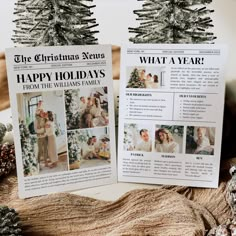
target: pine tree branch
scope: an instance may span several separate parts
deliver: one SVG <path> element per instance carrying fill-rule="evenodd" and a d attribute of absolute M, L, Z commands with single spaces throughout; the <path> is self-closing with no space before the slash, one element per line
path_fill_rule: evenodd
<path fill-rule="evenodd" d="M 92 2 L 92 0 L 70 0 L 66 2 L 63 0 L 18 0 L 18 5 L 15 11 L 17 18 L 13 21 L 16 25 L 16 29 L 12 38 L 15 43 L 34 45 L 53 45 L 76 44 L 81 43 L 85 44 L 93 42 L 93 44 L 98 41 L 94 36 L 98 31 L 91 31 L 91 29 L 97 27 L 96 19 L 90 16 L 94 14 L 89 10 L 95 7 L 95 5 L 86 5 L 86 2 Z M 83 28 L 83 30 L 77 30 Z M 41 39 L 41 42 L 38 40 Z"/>
<path fill-rule="evenodd" d="M 204 39 L 211 40 L 216 37 L 206 37 L 203 35 L 208 29 L 213 27 L 212 21 L 208 15 L 212 13 L 214 10 L 207 9 L 206 5 L 213 1 L 209 0 L 197 0 L 193 1 L 185 0 L 140 0 L 144 2 L 141 9 L 133 11 L 137 16 L 137 21 L 140 21 L 140 25 L 137 28 L 131 27 L 128 29 L 130 33 L 135 34 L 135 37 L 130 38 L 130 41 L 137 43 L 161 43 L 166 42 L 182 43 L 201 42 L 205 42 Z M 201 32 L 203 37 L 198 37 L 193 33 L 196 31 L 201 34 Z M 190 35 L 189 32 L 193 32 Z"/>

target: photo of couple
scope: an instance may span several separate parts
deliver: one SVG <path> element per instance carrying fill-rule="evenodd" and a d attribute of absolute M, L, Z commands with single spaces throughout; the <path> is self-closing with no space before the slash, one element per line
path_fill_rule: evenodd
<path fill-rule="evenodd" d="M 162 71 L 162 68 L 154 67 L 128 67 L 127 70 L 127 77 L 128 79 L 126 88 L 136 88 L 155 89 L 159 89 L 162 87 L 164 87 L 164 71 Z"/>
<path fill-rule="evenodd" d="M 90 89 L 90 88 L 82 90 L 65 90 L 65 103 L 67 122 L 67 129 L 69 130 L 85 128 L 90 128 L 106 126 L 109 124 L 108 110 L 107 87 L 102 87 L 98 88 L 94 88 Z"/>
<path fill-rule="evenodd" d="M 52 111 L 44 111 L 43 106 L 43 101 L 39 100 L 35 114 L 35 119 L 34 123 L 35 133 L 37 134 L 38 154 L 38 161 L 40 171 L 41 169 L 41 159 L 43 159 L 45 167 L 54 168 L 57 166 L 58 158 L 56 143 L 55 129 L 54 116 Z"/>
<path fill-rule="evenodd" d="M 69 154 L 70 170 L 85 168 L 93 167 L 110 164 L 110 155 L 111 157 L 110 148 L 110 140 L 108 132 L 108 128 L 96 128 L 92 129 L 87 129 L 72 131 L 68 131 L 68 146 Z"/>
<path fill-rule="evenodd" d="M 17 94 L 17 98 L 20 124 L 20 130 L 22 154 L 24 169 L 25 176 L 32 175 L 43 174 L 69 170 L 68 169 L 67 158 L 65 127 L 65 120 L 63 116 L 64 112 L 63 101 L 63 92 L 54 91 L 52 92 L 37 92 L 33 93 Z M 61 103 L 61 107 L 57 105 Z"/>
<path fill-rule="evenodd" d="M 204 127 L 196 126 L 198 127 L 191 126 L 189 127 L 187 127 L 186 146 L 186 153 L 191 154 L 211 155 L 214 155 L 215 134 L 215 128 L 211 127 Z"/>

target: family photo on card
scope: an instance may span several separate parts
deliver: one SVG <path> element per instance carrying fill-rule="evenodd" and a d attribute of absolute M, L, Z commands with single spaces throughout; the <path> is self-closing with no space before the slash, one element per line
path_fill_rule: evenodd
<path fill-rule="evenodd" d="M 127 67 L 127 83 L 126 88 L 132 88 L 151 89 L 160 89 L 164 87 L 165 87 L 165 83 L 164 72 L 163 67 L 154 67 L 146 66 L 140 67 L 142 66 L 138 66 L 134 67 Z"/>
<path fill-rule="evenodd" d="M 9 75 L 12 79 L 9 83 L 13 112 L 13 121 L 16 133 L 21 137 L 16 140 L 17 165 L 19 180 L 19 196 L 23 198 L 61 191 L 67 191 L 114 183 L 116 179 L 115 125 L 113 91 L 111 52 L 111 45 L 94 45 L 91 46 L 43 47 L 9 49 L 8 60 L 12 62 L 9 65 Z M 86 71 L 86 77 L 65 77 L 65 82 L 58 81 L 58 75 L 79 75 L 78 67 L 81 72 Z M 32 58 L 24 64 L 19 64 L 14 59 L 16 55 L 21 55 L 20 58 Z M 37 59 L 43 56 L 45 60 L 43 64 Z M 35 82 L 31 79 L 35 77 L 39 79 Z M 101 77 L 96 71 L 102 71 Z"/>
<path fill-rule="evenodd" d="M 51 173 L 65 171 L 68 169 L 67 158 L 67 151 L 65 143 L 66 142 L 65 127 L 65 120 L 62 112 L 63 110 L 63 93 L 61 92 L 51 91 L 53 92 L 35 92 L 31 93 L 17 94 L 18 111 L 20 123 L 20 130 L 22 147 L 22 151 L 25 155 L 23 157 L 24 167 L 24 172 L 26 176 L 30 175 Z M 33 145 L 29 146 L 27 140 Z"/>
<path fill-rule="evenodd" d="M 71 129 L 88 128 L 106 126 L 109 124 L 108 111 L 108 106 L 107 87 L 97 87 L 99 88 L 86 89 L 82 90 L 76 89 L 78 90 L 65 90 L 65 99 L 67 123 L 67 127 L 70 131 Z"/>

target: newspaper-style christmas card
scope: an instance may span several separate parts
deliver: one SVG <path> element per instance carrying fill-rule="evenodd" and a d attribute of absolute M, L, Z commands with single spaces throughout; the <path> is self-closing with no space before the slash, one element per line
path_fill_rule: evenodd
<path fill-rule="evenodd" d="M 217 187 L 218 183 L 220 162 L 225 85 L 224 78 L 224 70 L 226 62 L 226 47 L 221 45 L 182 44 L 154 45 L 132 45 L 122 48 L 121 77 L 120 92 L 119 133 L 118 180 L 128 182 L 136 182 L 156 184 L 166 184 L 202 187 Z"/>
<path fill-rule="evenodd" d="M 115 144 L 113 90 L 111 46 L 105 45 L 89 46 L 44 47 L 24 48 L 13 48 L 6 51 L 9 86 L 15 138 L 15 146 L 17 162 L 17 169 L 20 197 L 24 198 L 62 191 L 68 191 L 113 183 L 116 181 L 116 159 Z"/>

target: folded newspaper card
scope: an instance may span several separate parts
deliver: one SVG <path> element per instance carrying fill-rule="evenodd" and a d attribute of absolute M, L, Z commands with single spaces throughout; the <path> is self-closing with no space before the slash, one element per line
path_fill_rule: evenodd
<path fill-rule="evenodd" d="M 204 187 L 217 187 L 218 185 L 221 145 L 225 84 L 223 74 L 226 61 L 226 48 L 221 45 L 133 45 L 122 48 L 121 65 L 120 100 L 119 121 L 119 135 L 118 180 L 126 182 L 137 182 L 155 184 L 168 184 Z"/>
<path fill-rule="evenodd" d="M 90 46 L 43 47 L 7 49 L 6 54 L 9 86 L 15 138 L 15 143 L 19 189 L 19 196 L 23 198 L 61 191 L 66 191 L 108 184 L 116 182 L 116 161 L 115 142 L 112 67 L 111 46 L 97 46 Z"/>

